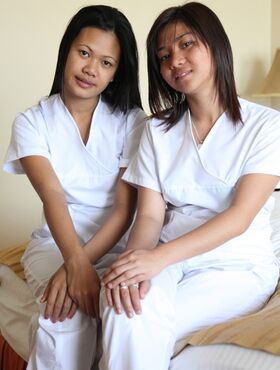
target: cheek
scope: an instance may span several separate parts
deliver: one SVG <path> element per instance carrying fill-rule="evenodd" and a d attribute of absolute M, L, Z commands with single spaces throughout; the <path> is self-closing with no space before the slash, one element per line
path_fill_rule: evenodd
<path fill-rule="evenodd" d="M 167 67 L 161 64 L 159 70 L 161 75 L 164 80 L 167 80 L 170 74 L 168 70 L 168 68 L 165 68 Z"/>

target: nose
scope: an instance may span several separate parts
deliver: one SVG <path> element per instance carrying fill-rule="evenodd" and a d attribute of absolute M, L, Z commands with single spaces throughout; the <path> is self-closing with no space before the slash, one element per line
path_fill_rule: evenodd
<path fill-rule="evenodd" d="M 84 73 L 88 74 L 90 76 L 96 76 L 97 74 L 97 69 L 98 67 L 97 60 L 94 58 L 90 59 L 88 59 L 86 64 L 83 69 Z"/>
<path fill-rule="evenodd" d="M 173 52 L 170 57 L 170 69 L 172 70 L 179 67 L 183 65 L 185 61 L 185 58 L 182 52 L 181 51 L 177 51 L 173 50 Z"/>

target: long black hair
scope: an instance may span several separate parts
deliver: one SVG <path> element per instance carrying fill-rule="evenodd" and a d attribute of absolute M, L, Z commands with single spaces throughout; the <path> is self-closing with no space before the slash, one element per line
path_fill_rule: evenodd
<path fill-rule="evenodd" d="M 54 79 L 49 96 L 58 93 L 63 94 L 63 79 L 65 67 L 70 48 L 74 40 L 82 29 L 86 27 L 92 27 L 107 31 L 112 31 L 116 36 L 120 45 L 121 52 L 119 64 L 113 80 L 102 93 L 104 100 L 111 106 L 112 110 L 119 109 L 124 112 L 136 106 L 142 107 L 141 99 L 139 89 L 139 79 L 138 54 L 136 40 L 130 23 L 126 17 L 117 9 L 109 6 L 101 5 L 83 7 L 77 12 L 70 21 L 61 40 Z"/>
<path fill-rule="evenodd" d="M 231 46 L 226 33 L 218 17 L 213 11 L 203 4 L 196 2 L 191 2 L 184 5 L 175 7 L 171 7 L 162 12 L 155 21 L 148 35 L 147 42 L 148 66 L 149 88 L 149 103 L 152 114 L 152 116 L 163 120 L 167 125 L 167 130 L 176 124 L 188 108 L 188 103 L 183 98 L 183 94 L 175 90 L 167 84 L 160 74 L 160 66 L 159 59 L 157 55 L 157 47 L 159 35 L 167 25 L 179 22 L 183 22 L 206 47 L 210 50 L 213 62 L 215 75 L 214 82 L 220 103 L 234 123 L 242 122 L 240 108 L 236 90 L 233 69 L 233 59 Z"/>

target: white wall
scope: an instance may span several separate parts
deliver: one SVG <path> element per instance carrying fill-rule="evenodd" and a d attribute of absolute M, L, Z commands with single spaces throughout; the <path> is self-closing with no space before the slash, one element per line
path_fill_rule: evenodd
<path fill-rule="evenodd" d="M 273 59 L 275 52 L 277 48 L 280 48 L 280 23 L 279 19 L 280 13 L 280 1 L 278 0 L 272 0 L 272 26 L 271 24 L 272 35 L 271 60 Z M 272 98 L 271 100 L 271 104 L 273 108 L 280 110 L 280 98 L 276 97 L 278 98 Z"/>
<path fill-rule="evenodd" d="M 51 85 L 55 66 L 59 42 L 69 19 L 79 8 L 85 5 L 94 4 L 94 1 L 65 0 L 11 0 L 0 0 L 0 43 L 1 47 L 0 72 L 1 87 L 0 92 L 1 103 L 0 118 L 1 125 L 0 148 L 0 158 L 2 163 L 9 142 L 11 125 L 16 113 L 35 103 L 49 92 Z M 272 15 L 278 22 L 280 13 L 278 0 L 205 0 L 204 3 L 212 8 L 220 18 L 231 40 L 235 59 L 235 69 L 238 91 L 241 96 L 250 97 L 252 92 L 256 91 L 269 67 L 271 59 L 271 13 L 272 3 L 278 13 Z M 35 193 L 24 176 L 11 175 L 0 172 L 1 191 L 0 196 L 0 249 L 27 239 L 33 228 L 37 226 L 40 220 L 41 205 Z M 145 108 L 147 108 L 147 89 L 145 39 L 149 28 L 159 12 L 169 6 L 182 4 L 182 1 L 160 0 L 115 0 L 96 2 L 117 7 L 125 13 L 130 20 L 134 28 L 138 42 L 141 65 L 140 74 L 142 95 Z"/>

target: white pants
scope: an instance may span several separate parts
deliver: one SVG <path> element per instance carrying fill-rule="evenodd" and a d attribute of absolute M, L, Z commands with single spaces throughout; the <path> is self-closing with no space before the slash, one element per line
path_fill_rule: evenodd
<path fill-rule="evenodd" d="M 269 266 L 256 268 L 249 270 L 241 270 L 236 267 L 224 269 L 204 269 L 193 271 L 188 271 L 187 263 L 178 263 L 164 270 L 152 280 L 151 288 L 146 297 L 141 301 L 142 307 L 142 314 L 129 319 L 124 313 L 120 315 L 115 314 L 114 310 L 108 307 L 104 292 L 101 295 L 101 302 L 103 337 L 103 354 L 99 366 L 99 370 L 164 370 L 172 368 L 171 358 L 173 353 L 175 342 L 185 337 L 196 330 L 253 312 L 262 307 L 275 289 L 279 273 L 279 267 L 273 264 Z"/>
<path fill-rule="evenodd" d="M 63 261 L 61 254 L 59 250 L 54 243 L 48 239 L 43 243 L 30 245 L 23 257 L 22 262 L 24 266 L 27 282 L 37 300 L 39 308 L 38 313 L 34 315 L 30 324 L 30 355 L 28 363 L 27 370 L 90 370 L 93 364 L 96 355 L 97 327 L 96 320 L 86 315 L 79 310 L 75 314 L 73 318 L 60 322 L 53 323 L 49 320 L 44 319 L 43 314 L 45 306 L 40 303 L 40 298 L 50 278 L 58 268 L 62 265 Z M 115 259 L 115 255 L 111 254 L 104 257 L 102 261 L 96 266 L 97 272 L 100 273 Z"/>

